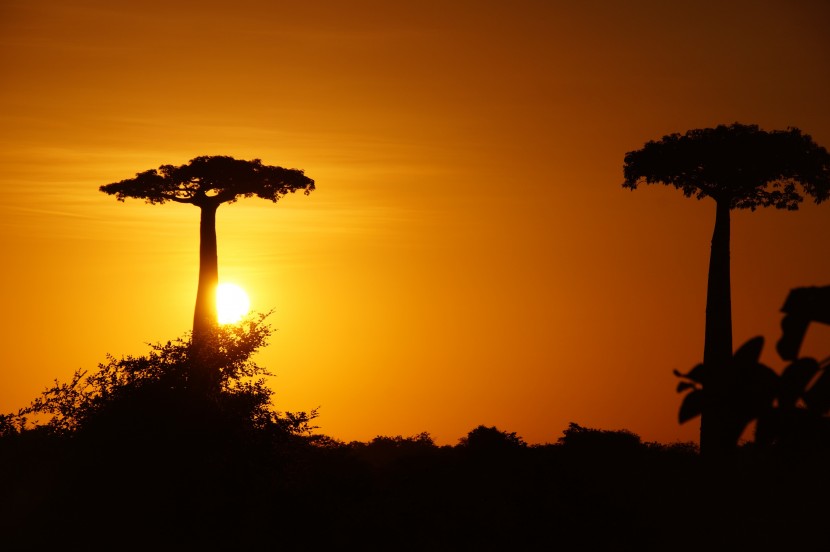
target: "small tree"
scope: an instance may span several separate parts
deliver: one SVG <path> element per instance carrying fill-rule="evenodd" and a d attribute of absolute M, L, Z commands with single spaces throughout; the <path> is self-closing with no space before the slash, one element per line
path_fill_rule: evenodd
<path fill-rule="evenodd" d="M 711 248 L 708 279 L 703 363 L 707 368 L 706 392 L 700 430 L 701 452 L 732 447 L 728 431 L 720 421 L 728 418 L 727 394 L 722 391 L 731 386 L 725 379 L 732 356 L 731 292 L 729 251 L 731 210 L 773 206 L 780 209 L 796 210 L 803 199 L 799 189 L 819 203 L 830 195 L 830 154 L 797 128 L 767 132 L 757 126 L 736 123 L 664 136 L 660 141 L 648 141 L 642 149 L 626 153 L 624 163 L 624 188 L 636 189 L 640 183 L 672 185 L 683 192 L 686 197 L 712 198 L 716 205 L 716 216 Z"/>
<path fill-rule="evenodd" d="M 169 201 L 195 205 L 201 210 L 200 233 L 200 269 L 193 325 L 193 342 L 201 341 L 217 324 L 215 293 L 218 282 L 218 266 L 215 222 L 217 209 L 223 203 L 234 203 L 241 197 L 255 196 L 275 202 L 285 195 L 301 189 L 306 195 L 315 189 L 314 181 L 304 175 L 302 170 L 263 165 L 259 159 L 247 161 L 225 156 L 201 156 L 193 159 L 187 164 L 179 166 L 167 165 L 139 173 L 133 178 L 101 186 L 100 191 L 115 196 L 120 202 L 129 197 L 142 199 L 151 204 L 161 204 Z"/>
<path fill-rule="evenodd" d="M 492 454 L 496 454 L 523 449 L 528 446 L 523 439 L 514 432 L 501 431 L 497 427 L 493 426 L 488 427 L 483 425 L 479 425 L 459 440 L 459 445 L 465 449 L 474 453 Z"/>

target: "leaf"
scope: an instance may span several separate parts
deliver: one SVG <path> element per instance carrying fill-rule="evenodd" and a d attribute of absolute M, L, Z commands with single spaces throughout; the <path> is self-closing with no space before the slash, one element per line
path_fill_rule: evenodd
<path fill-rule="evenodd" d="M 804 395 L 807 386 L 819 371 L 819 364 L 814 358 L 804 357 L 794 361 L 784 369 L 779 380 L 779 405 L 786 408 L 794 407 L 798 398 Z"/>
<path fill-rule="evenodd" d="M 703 407 L 703 391 L 696 389 L 685 396 L 679 411 L 678 421 L 682 424 L 700 415 Z"/>
<path fill-rule="evenodd" d="M 794 314 L 788 314 L 781 320 L 782 336 L 776 344 L 776 349 L 780 357 L 785 360 L 796 360 L 810 321 L 808 316 L 798 316 Z M 797 296 L 792 291 L 783 309 L 786 313 L 788 308 L 792 308 L 792 298 Z"/>
<path fill-rule="evenodd" d="M 777 373 L 766 365 L 760 363 L 756 363 L 749 366 L 745 372 L 745 377 L 748 384 L 751 389 L 764 392 L 766 394 L 774 394 L 774 391 L 778 384 L 779 377 Z"/>
<path fill-rule="evenodd" d="M 705 376 L 708 371 L 702 363 L 692 368 L 687 374 L 683 374 L 677 370 L 673 370 L 673 372 L 676 376 L 694 381 L 699 383 L 703 383 Z"/>
<path fill-rule="evenodd" d="M 680 382 L 677 386 L 677 392 L 680 393 L 687 390 L 688 389 L 695 389 L 697 388 L 696 384 L 689 382 Z"/>
<path fill-rule="evenodd" d="M 734 353 L 733 358 L 734 362 L 738 365 L 758 363 L 764 344 L 764 340 L 763 336 L 756 336 L 745 343 Z"/>
<path fill-rule="evenodd" d="M 813 385 L 804 395 L 804 401 L 811 410 L 823 414 L 830 410 L 830 371 L 824 369 L 821 374 Z"/>
<path fill-rule="evenodd" d="M 763 412 L 772 407 L 777 393 L 779 377 L 771 368 L 759 363 L 755 363 L 743 368 L 742 379 L 743 393 L 738 399 L 738 403 L 746 416 L 750 419 L 758 417 Z"/>

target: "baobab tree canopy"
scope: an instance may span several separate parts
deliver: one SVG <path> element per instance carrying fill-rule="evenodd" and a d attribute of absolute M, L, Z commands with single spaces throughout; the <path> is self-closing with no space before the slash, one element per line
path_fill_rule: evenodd
<path fill-rule="evenodd" d="M 803 199 L 797 188 L 797 184 L 818 203 L 826 199 L 830 193 L 830 154 L 796 127 L 785 130 L 763 131 L 756 125 L 734 124 L 710 128 L 689 130 L 684 134 L 670 134 L 657 141 L 648 141 L 642 149 L 627 153 L 624 162 L 624 188 L 636 189 L 640 183 L 651 184 L 660 183 L 670 185 L 682 190 L 685 196 L 699 198 L 710 197 L 719 202 L 727 201 L 730 208 L 748 208 L 753 210 L 759 206 L 795 210 Z"/>
<path fill-rule="evenodd" d="M 314 181 L 304 175 L 302 170 L 265 165 L 258 159 L 248 161 L 226 156 L 200 156 L 181 166 L 163 165 L 158 168 L 138 173 L 135 177 L 99 187 L 100 191 L 113 195 L 121 202 L 128 197 L 142 199 L 151 204 L 164 203 L 170 201 L 201 206 L 235 202 L 238 198 L 255 196 L 275 202 L 284 195 L 302 190 L 307 194 L 314 190 Z"/>

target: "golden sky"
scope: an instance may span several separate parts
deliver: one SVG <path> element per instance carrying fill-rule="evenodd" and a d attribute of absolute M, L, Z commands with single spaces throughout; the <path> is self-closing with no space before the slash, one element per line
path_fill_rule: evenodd
<path fill-rule="evenodd" d="M 16 411 L 52 382 L 115 356 L 144 353 L 147 342 L 166 341 L 190 330 L 198 269 L 198 210 L 189 205 L 120 204 L 97 188 L 163 164 L 181 164 L 198 155 L 228 155 L 306 171 L 318 189 L 277 203 L 249 199 L 219 208 L 219 277 L 248 289 L 254 309 L 268 312 L 276 334 L 257 360 L 273 372 L 279 410 L 306 410 L 319 406 L 321 432 L 346 441 L 430 432 L 439 444 L 452 444 L 480 423 L 516 432 L 532 443 L 554 442 L 571 421 L 590 427 L 630 430 L 651 441 L 697 440 L 698 424 L 678 425 L 675 369 L 686 370 L 701 360 L 708 252 L 715 212 L 712 200 L 696 201 L 664 186 L 622 190 L 624 154 L 668 133 L 737 122 L 773 129 L 795 126 L 830 147 L 830 7 L 824 1 L 401 1 L 222 1 L 0 0 L 0 252 L 0 299 L 5 310 L 0 337 L 0 412 Z M 830 206 L 808 204 L 798 212 L 760 211 L 733 213 L 732 258 L 735 345 L 760 334 L 768 340 L 762 359 L 778 371 L 783 365 L 774 352 L 784 299 L 792 287 L 830 284 Z M 803 353 L 828 356 L 830 330 L 812 328 Z"/>

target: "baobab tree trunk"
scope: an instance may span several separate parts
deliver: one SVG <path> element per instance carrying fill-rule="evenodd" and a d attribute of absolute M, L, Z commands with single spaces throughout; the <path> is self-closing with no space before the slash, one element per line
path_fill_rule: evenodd
<path fill-rule="evenodd" d="M 193 323 L 193 330 L 190 350 L 189 375 L 190 388 L 199 396 L 211 396 L 219 390 L 220 375 L 215 368 L 214 331 L 218 324 L 216 305 L 216 290 L 218 283 L 218 260 L 215 222 L 218 203 L 205 202 L 198 205 L 201 211 L 200 226 L 200 242 L 199 277 Z"/>
<path fill-rule="evenodd" d="M 705 398 L 701 417 L 700 438 L 701 453 L 711 453 L 725 450 L 734 446 L 735 440 L 730 429 L 729 402 L 727 392 L 732 356 L 731 281 L 730 272 L 730 199 L 726 198 L 717 201 L 715 226 L 711 245 L 708 281 L 705 326 L 705 336 L 703 362 L 706 367 L 707 379 L 704 383 Z"/>
<path fill-rule="evenodd" d="M 217 325 L 216 290 L 218 283 L 218 267 L 217 244 L 215 223 L 218 204 L 201 204 L 200 237 L 199 277 L 193 324 L 193 342 L 203 339 L 208 336 Z"/>

